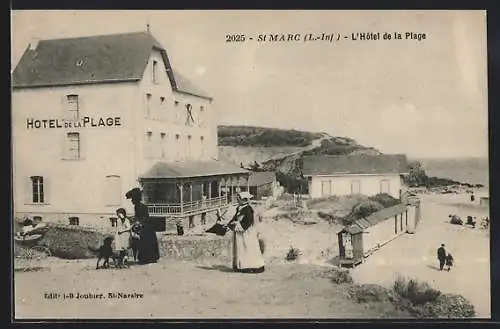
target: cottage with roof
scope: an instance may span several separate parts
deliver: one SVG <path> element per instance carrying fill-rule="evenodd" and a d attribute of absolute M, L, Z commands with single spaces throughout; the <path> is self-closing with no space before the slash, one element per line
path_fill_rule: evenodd
<path fill-rule="evenodd" d="M 406 155 L 380 155 L 352 154 L 354 155 L 330 156 L 304 156 L 302 166 L 302 175 L 308 180 L 309 194 L 311 198 L 319 198 L 337 195 L 362 194 L 369 196 L 375 195 L 381 193 L 386 193 L 396 198 L 400 198 L 402 184 L 402 175 L 409 174 L 409 170 Z"/>
<path fill-rule="evenodd" d="M 132 33 L 46 40 L 29 45 L 12 74 L 13 100 L 12 104 L 14 203 L 16 216 L 39 215 L 45 220 L 67 221 L 71 217 L 74 223 L 93 223 L 112 214 L 119 207 L 132 208 L 123 196 L 127 190 L 140 184 L 144 191 L 144 197 L 152 215 L 164 222 L 166 218 L 189 218 L 191 223 L 196 215 L 204 216 L 209 212 L 232 203 L 235 189 L 248 179 L 248 171 L 231 164 L 218 160 L 217 137 L 217 125 L 213 117 L 212 98 L 172 68 L 166 49 L 148 32 Z"/>
<path fill-rule="evenodd" d="M 248 182 L 246 185 L 240 186 L 240 190 L 247 191 L 253 195 L 256 200 L 262 199 L 264 197 L 276 197 L 278 193 L 280 185 L 277 181 L 275 172 L 265 171 L 259 171 L 255 172 L 251 172 L 249 176 Z"/>

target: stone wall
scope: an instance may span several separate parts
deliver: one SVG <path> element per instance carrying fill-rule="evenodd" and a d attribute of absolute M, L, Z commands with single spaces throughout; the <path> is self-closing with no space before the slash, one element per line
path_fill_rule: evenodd
<path fill-rule="evenodd" d="M 224 237 L 220 237 L 212 234 L 201 233 L 197 235 L 192 235 L 188 232 L 186 236 L 169 235 L 158 233 L 158 239 L 161 257 L 163 258 L 192 261 L 206 261 L 213 260 L 227 262 L 231 260 L 231 241 L 230 234 Z M 78 259 L 95 258 L 96 254 L 89 249 L 89 247 L 96 249 L 101 245 L 105 237 L 108 233 L 102 230 L 59 224 L 49 224 L 49 229 L 42 239 L 37 243 L 49 248 L 53 256 L 66 259 Z M 15 242 L 14 254 L 17 255 L 27 247 Z"/>

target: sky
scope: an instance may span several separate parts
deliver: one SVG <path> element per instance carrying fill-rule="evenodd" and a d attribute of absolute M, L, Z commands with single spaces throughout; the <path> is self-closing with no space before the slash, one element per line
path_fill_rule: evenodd
<path fill-rule="evenodd" d="M 12 67 L 16 65 L 31 40 L 145 31 L 148 23 L 152 34 L 166 49 L 172 66 L 213 97 L 212 109 L 219 124 L 248 125 L 327 132 L 335 136 L 351 137 L 363 145 L 374 147 L 385 153 L 405 153 L 411 157 L 429 158 L 452 157 L 488 157 L 486 15 L 483 11 L 207 11 L 14 11 L 12 15 Z M 342 38 L 337 42 L 274 42 L 260 43 L 255 40 L 259 34 L 300 33 L 339 33 L 345 37 L 358 32 L 403 33 L 403 40 L 372 40 L 356 41 Z M 226 42 L 227 34 L 245 34 L 246 42 Z M 404 40 L 406 32 L 425 33 L 425 40 Z"/>

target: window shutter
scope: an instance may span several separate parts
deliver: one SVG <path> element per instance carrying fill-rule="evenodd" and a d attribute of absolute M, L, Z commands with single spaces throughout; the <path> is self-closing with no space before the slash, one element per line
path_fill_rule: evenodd
<path fill-rule="evenodd" d="M 60 112 L 60 118 L 66 120 L 68 120 L 69 116 L 68 117 L 67 104 L 67 96 L 63 94 L 61 97 L 61 104 L 59 114 Z"/>
<path fill-rule="evenodd" d="M 48 176 L 43 176 L 43 189 L 44 203 L 49 204 L 47 203 L 51 203 L 51 191 L 52 187 L 51 185 L 51 181 Z"/>
<path fill-rule="evenodd" d="M 84 160 L 85 159 L 87 154 L 86 151 L 86 145 L 83 140 L 83 137 L 81 132 L 79 132 L 78 135 L 79 141 L 78 139 L 79 147 L 79 158 L 80 160 Z"/>
<path fill-rule="evenodd" d="M 111 184 L 111 180 L 110 176 L 106 176 L 108 177 L 105 177 L 105 181 L 103 193 L 104 193 L 103 198 L 105 207 L 106 206 L 110 206 L 112 197 L 111 196 L 112 191 Z"/>
<path fill-rule="evenodd" d="M 78 97 L 78 120 L 81 120 L 84 107 L 84 103 L 82 98 L 79 94 Z"/>
<path fill-rule="evenodd" d="M 117 176 L 115 180 L 114 189 L 114 195 L 115 203 L 117 206 L 121 205 L 122 195 L 122 188 L 121 177 L 119 176 Z"/>
<path fill-rule="evenodd" d="M 61 158 L 63 159 L 67 159 L 68 157 L 68 148 L 67 133 L 65 132 L 64 131 L 61 135 L 60 140 L 60 144 Z"/>
<path fill-rule="evenodd" d="M 24 188 L 23 192 L 24 200 L 24 204 L 32 204 L 33 202 L 33 189 L 31 177 L 26 177 L 24 180 Z"/>

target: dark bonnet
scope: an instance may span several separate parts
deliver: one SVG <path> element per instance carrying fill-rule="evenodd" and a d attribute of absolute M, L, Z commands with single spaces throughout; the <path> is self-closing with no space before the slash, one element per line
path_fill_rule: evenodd
<path fill-rule="evenodd" d="M 142 194 L 140 189 L 138 188 L 134 188 L 130 190 L 125 194 L 125 197 L 128 199 L 140 199 Z"/>

